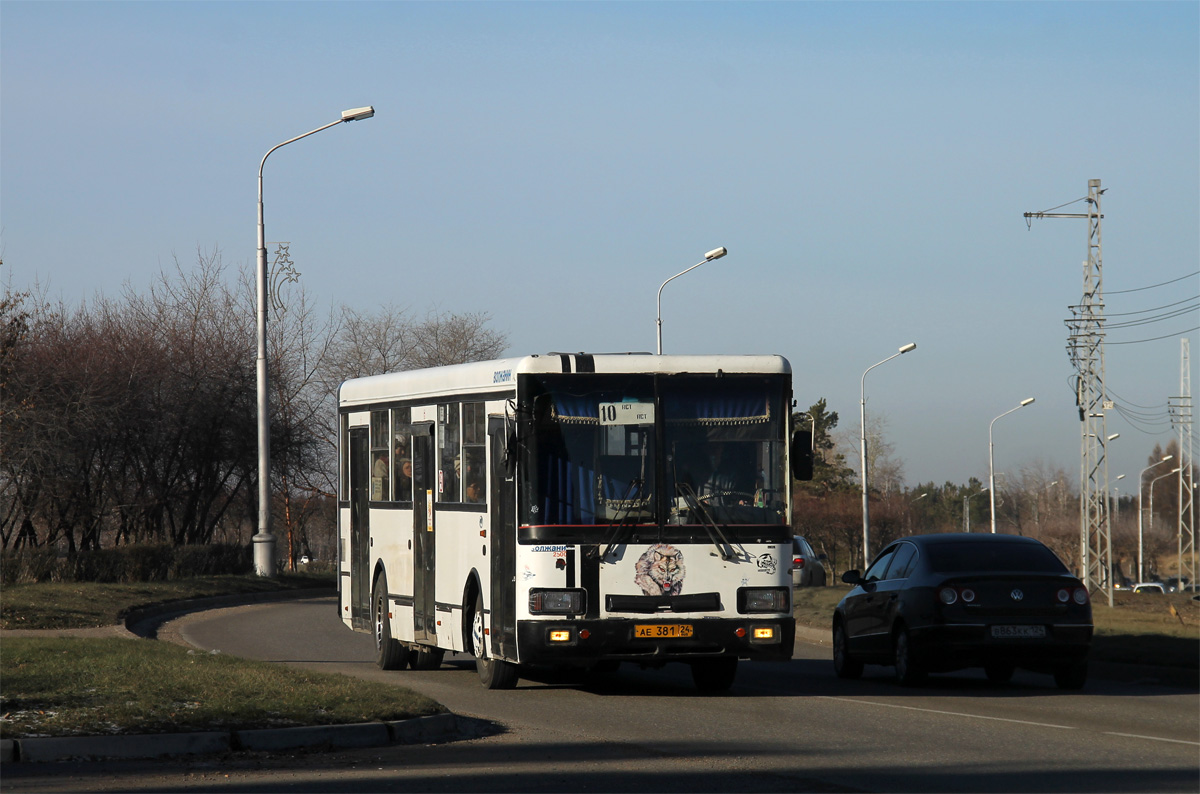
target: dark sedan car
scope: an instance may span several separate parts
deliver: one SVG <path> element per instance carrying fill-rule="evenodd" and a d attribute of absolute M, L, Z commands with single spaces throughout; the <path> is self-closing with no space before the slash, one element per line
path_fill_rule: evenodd
<path fill-rule="evenodd" d="M 1008 682 L 1017 666 L 1053 674 L 1060 689 L 1079 689 L 1087 678 L 1087 655 L 1093 631 L 1091 608 L 1087 589 L 1044 544 L 1031 538 L 994 534 L 937 534 L 902 538 L 884 547 L 864 575 L 849 570 L 841 579 L 855 586 L 835 608 L 832 630 L 835 671 L 840 678 L 858 678 L 865 664 L 892 665 L 898 682 L 907 686 L 922 681 L 927 674 L 981 666 L 993 682 Z"/>

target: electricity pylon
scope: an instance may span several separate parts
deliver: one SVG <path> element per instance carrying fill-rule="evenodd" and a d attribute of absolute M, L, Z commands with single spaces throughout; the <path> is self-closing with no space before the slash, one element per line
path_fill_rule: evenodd
<path fill-rule="evenodd" d="M 1083 296 L 1080 304 L 1069 307 L 1073 317 L 1065 321 L 1068 331 L 1067 353 L 1076 371 L 1076 399 L 1081 425 L 1081 485 L 1080 508 L 1081 532 L 1081 578 L 1090 591 L 1105 590 L 1109 605 L 1113 605 L 1113 590 L 1111 537 L 1108 512 L 1105 508 L 1108 494 L 1107 437 L 1105 411 L 1112 407 L 1104 393 L 1104 316 L 1101 232 L 1101 191 L 1099 179 L 1089 179 L 1088 184 L 1088 213 L 1056 213 L 1052 211 L 1025 213 L 1025 219 L 1042 218 L 1079 218 L 1088 220 L 1088 256 L 1083 265 Z"/>

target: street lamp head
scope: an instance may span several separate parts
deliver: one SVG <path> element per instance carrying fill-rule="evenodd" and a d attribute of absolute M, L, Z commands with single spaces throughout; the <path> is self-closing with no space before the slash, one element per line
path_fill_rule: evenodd
<path fill-rule="evenodd" d="M 912 351 L 917 347 L 916 343 L 909 343 L 899 348 L 899 353 L 902 354 Z"/>
<path fill-rule="evenodd" d="M 375 112 L 373 106 L 366 106 L 368 107 L 355 108 L 343 111 L 341 121 L 346 122 L 367 119 L 373 117 Z"/>
<path fill-rule="evenodd" d="M 1031 397 L 1032 398 L 1027 398 L 1021 401 L 1020 404 L 1021 407 L 1026 406 L 1035 402 L 1035 398 Z"/>
<path fill-rule="evenodd" d="M 705 261 L 710 261 L 724 257 L 727 253 L 727 249 L 724 247 L 720 247 L 705 253 Z"/>
<path fill-rule="evenodd" d="M 1111 441 L 1115 440 L 1120 437 L 1120 433 L 1115 433 L 1106 437 L 1106 441 Z"/>
<path fill-rule="evenodd" d="M 1173 454 L 1169 454 L 1164 456 L 1163 456 L 1160 462 L 1165 462 L 1170 460 L 1174 458 Z"/>

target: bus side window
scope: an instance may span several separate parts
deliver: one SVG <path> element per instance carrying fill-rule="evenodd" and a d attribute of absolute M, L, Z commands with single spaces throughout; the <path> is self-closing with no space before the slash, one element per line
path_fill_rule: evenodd
<path fill-rule="evenodd" d="M 458 403 L 439 404 L 438 413 L 438 502 L 461 502 L 460 482 L 461 478 L 460 407 Z"/>
<path fill-rule="evenodd" d="M 462 472 L 464 483 L 463 500 L 468 503 L 483 503 L 486 499 L 486 423 L 484 402 L 475 402 L 462 404 L 463 439 L 462 462 Z"/>
<path fill-rule="evenodd" d="M 389 424 L 387 411 L 372 411 L 370 417 L 370 435 L 371 483 L 370 500 L 375 501 L 388 500 L 390 496 L 389 453 Z"/>
<path fill-rule="evenodd" d="M 410 448 L 410 409 L 406 407 L 392 410 L 393 455 L 392 460 L 393 500 L 403 502 L 411 502 L 413 498 L 412 493 L 412 464 Z"/>

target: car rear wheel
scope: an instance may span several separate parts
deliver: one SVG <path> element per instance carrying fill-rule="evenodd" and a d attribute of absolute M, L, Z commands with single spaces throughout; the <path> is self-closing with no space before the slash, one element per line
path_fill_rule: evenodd
<path fill-rule="evenodd" d="M 909 634 L 902 625 L 894 634 L 894 664 L 896 681 L 903 686 L 913 686 L 921 683 L 927 678 L 927 673 L 923 666 L 914 658 L 914 652 Z"/>
<path fill-rule="evenodd" d="M 1054 674 L 1055 682 L 1060 689 L 1071 690 L 1078 690 L 1083 688 L 1086 683 L 1088 671 L 1088 664 L 1084 661 L 1061 666 L 1055 669 Z"/>
<path fill-rule="evenodd" d="M 1015 665 L 1011 663 L 1001 662 L 990 662 L 984 665 L 985 673 L 989 681 L 993 683 L 1001 684 L 1009 682 L 1012 678 L 1015 670 Z"/>
<path fill-rule="evenodd" d="M 847 679 L 856 679 L 861 677 L 864 665 L 861 661 L 851 655 L 848 644 L 848 638 L 843 624 L 839 621 L 833 628 L 833 660 L 836 675 L 840 678 Z"/>

